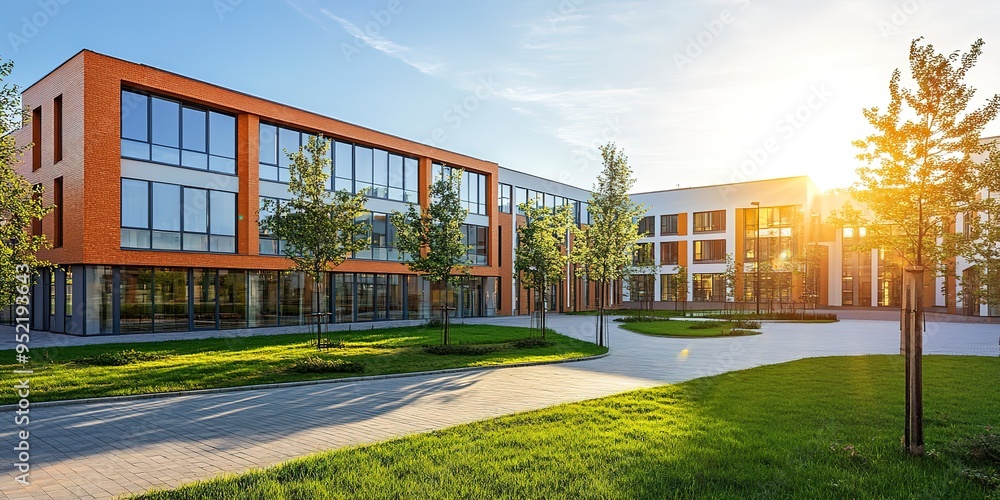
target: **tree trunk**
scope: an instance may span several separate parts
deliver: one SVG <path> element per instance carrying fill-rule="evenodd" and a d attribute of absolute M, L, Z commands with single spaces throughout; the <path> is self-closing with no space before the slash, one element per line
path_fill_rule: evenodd
<path fill-rule="evenodd" d="M 905 349 L 906 390 L 905 399 L 905 448 L 911 455 L 924 455 L 922 392 L 922 341 L 924 308 L 923 303 L 923 283 L 924 269 L 921 265 L 906 268 L 906 279 L 904 283 L 904 306 L 902 330 L 906 338 Z"/>

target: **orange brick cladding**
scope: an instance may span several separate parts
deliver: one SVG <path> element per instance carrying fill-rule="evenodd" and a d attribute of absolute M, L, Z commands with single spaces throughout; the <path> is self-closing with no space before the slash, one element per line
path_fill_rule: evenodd
<path fill-rule="evenodd" d="M 287 270 L 291 263 L 284 258 L 258 255 L 258 233 L 255 222 L 258 205 L 258 125 L 261 120 L 364 145 L 373 146 L 419 159 L 421 185 L 420 204 L 427 205 L 426 187 L 432 162 L 439 162 L 487 175 L 491 243 L 496 243 L 498 210 L 496 200 L 497 164 L 410 141 L 161 70 L 83 50 L 23 92 L 23 103 L 30 108 L 42 107 L 41 167 L 32 172 L 30 154 L 18 169 L 31 183 L 42 183 L 46 189 L 44 200 L 51 204 L 53 179 L 64 177 L 64 246 L 44 251 L 39 257 L 61 264 L 70 264 Z M 133 250 L 122 250 L 119 242 L 121 158 L 120 141 L 120 91 L 126 86 L 231 113 L 237 116 L 237 172 L 239 179 L 237 237 L 237 254 Z M 403 263 L 348 260 L 336 271 L 410 274 Z M 63 105 L 63 160 L 52 164 L 53 99 L 61 93 Z M 498 276 L 497 258 L 498 244 L 489 244 L 488 266 L 473 267 L 473 276 Z M 30 126 L 14 133 L 19 145 L 31 142 Z M 51 239 L 55 228 L 52 214 L 43 219 L 43 231 Z"/>

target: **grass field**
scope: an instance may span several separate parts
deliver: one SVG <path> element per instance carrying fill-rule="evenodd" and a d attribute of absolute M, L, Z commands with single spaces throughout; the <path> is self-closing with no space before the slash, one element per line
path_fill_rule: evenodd
<path fill-rule="evenodd" d="M 736 333 L 732 333 L 736 325 L 727 321 L 694 321 L 674 320 L 670 321 L 630 322 L 618 324 L 622 328 L 634 332 L 649 335 L 675 337 L 716 337 L 752 335 L 759 334 L 759 330 L 736 329 Z M 709 325 L 713 328 L 703 328 Z"/>
<path fill-rule="evenodd" d="M 555 345 L 522 349 L 509 348 L 500 351 L 475 355 L 440 355 L 424 352 L 421 346 L 440 343 L 440 328 L 407 327 L 333 333 L 331 337 L 344 340 L 344 348 L 316 351 L 314 334 L 297 334 L 131 343 L 32 349 L 31 402 L 150 393 L 356 376 L 420 371 L 471 366 L 486 366 L 525 362 L 551 361 L 606 353 L 605 348 L 550 332 L 546 336 Z M 499 344 L 529 337 L 530 329 L 484 325 L 451 325 L 452 344 Z M 363 373 L 298 373 L 288 370 L 293 364 L 315 356 L 330 360 L 339 359 L 364 363 Z M 115 352 L 134 350 L 140 354 L 159 358 L 120 366 L 94 366 L 81 360 Z M 16 382 L 12 370 L 21 366 L 0 364 L 0 384 L 11 388 Z M 15 403 L 17 396 L 15 391 L 4 391 L 0 403 Z M 3 360 L 15 360 L 15 355 L 0 356 Z"/>
<path fill-rule="evenodd" d="M 975 447 L 962 442 L 982 435 L 994 453 L 1000 453 L 996 430 L 1000 422 L 1000 360 L 995 358 L 927 356 L 924 365 L 927 457 L 912 457 L 902 452 L 903 406 L 903 357 L 897 356 L 815 358 L 747 370 L 469 424 L 377 444 L 318 454 L 275 467 L 140 496 L 149 499 L 247 498 L 252 499 L 331 498 L 903 498 L 1000 498 L 1000 491 L 975 475 L 999 477 L 1000 455 L 977 461 Z"/>

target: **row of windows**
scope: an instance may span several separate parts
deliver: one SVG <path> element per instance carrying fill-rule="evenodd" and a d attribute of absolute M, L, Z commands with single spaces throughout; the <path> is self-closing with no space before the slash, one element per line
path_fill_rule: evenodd
<path fill-rule="evenodd" d="M 514 202 L 517 207 L 533 199 L 536 208 L 544 207 L 548 207 L 554 210 L 558 207 L 566 205 L 571 206 L 571 210 L 576 224 L 590 224 L 592 220 L 588 203 L 569 198 L 529 189 L 518 187 L 515 190 L 515 198 Z M 510 209 L 509 191 L 507 197 L 507 203 L 508 209 L 506 213 L 510 213 Z M 523 211 L 517 208 L 519 215 L 523 215 Z M 500 195 L 503 196 L 502 190 Z"/>
<path fill-rule="evenodd" d="M 391 220 L 389 214 L 377 212 L 369 212 L 361 217 L 371 225 L 370 248 L 355 253 L 352 257 L 356 259 L 391 261 L 406 261 L 406 255 L 401 256 L 396 246 L 396 229 Z M 461 227 L 463 243 L 469 246 L 467 256 L 469 264 L 478 266 L 487 265 L 488 227 L 484 226 L 462 224 Z M 277 240 L 267 233 L 261 231 L 259 241 L 259 254 L 264 255 L 285 255 L 285 241 Z M 278 199 L 261 197 L 260 219 L 266 217 L 271 213 L 263 208 L 264 200 L 270 199 L 280 203 Z"/>
<path fill-rule="evenodd" d="M 726 254 L 726 240 L 697 240 L 693 241 L 694 251 L 694 261 L 702 263 L 724 262 Z M 679 261 L 679 246 L 681 241 L 660 242 L 660 265 L 677 265 Z M 633 265 L 641 265 L 655 262 L 653 243 L 638 243 L 633 256 Z"/>
<path fill-rule="evenodd" d="M 726 292 L 725 275 L 721 273 L 696 273 L 691 276 L 692 292 L 692 300 L 696 302 L 724 302 L 726 298 Z M 683 280 L 676 280 L 674 274 L 660 274 L 660 301 L 681 301 L 686 300 L 686 291 Z M 633 275 L 630 280 L 630 301 L 650 300 L 653 292 L 654 275 Z"/>
<path fill-rule="evenodd" d="M 123 178 L 121 184 L 121 248 L 223 252 L 236 253 L 236 197 L 235 193 Z"/>
<path fill-rule="evenodd" d="M 213 171 L 228 174 L 235 174 L 236 128 L 236 117 L 161 97 L 122 89 L 121 94 L 121 153 L 123 157 Z"/>
<path fill-rule="evenodd" d="M 331 142 L 326 158 L 330 163 L 332 171 L 327 170 L 330 180 L 327 189 L 354 192 L 367 188 L 369 197 L 417 203 L 418 181 L 418 159 L 406 157 L 377 148 L 367 147 L 339 141 Z M 259 131 L 260 156 L 259 179 L 289 183 L 291 161 L 286 153 L 294 153 L 307 144 L 312 136 L 306 133 L 283 127 L 261 123 Z"/>
<path fill-rule="evenodd" d="M 488 202 L 486 184 L 486 175 L 466 170 L 463 174 L 460 184 L 460 199 L 464 208 L 468 209 L 471 214 L 488 215 Z M 455 168 L 434 163 L 432 167 L 432 179 L 436 181 L 446 176 L 450 176 Z"/>

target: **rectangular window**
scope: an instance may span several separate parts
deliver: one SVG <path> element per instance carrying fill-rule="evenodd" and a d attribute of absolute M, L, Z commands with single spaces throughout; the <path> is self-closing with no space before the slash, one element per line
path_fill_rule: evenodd
<path fill-rule="evenodd" d="M 188 274 L 187 269 L 156 268 L 153 273 L 153 331 L 158 332 L 189 331 Z"/>
<path fill-rule="evenodd" d="M 660 287 L 660 301 L 681 301 L 681 296 L 679 292 L 679 281 L 676 274 L 661 274 Z"/>
<path fill-rule="evenodd" d="M 477 266 L 483 266 L 487 265 L 487 251 L 488 227 L 475 225 L 462 224 L 463 238 L 463 244 L 467 246 L 467 259 L 468 265 Z"/>
<path fill-rule="evenodd" d="M 32 127 L 32 171 L 37 170 L 41 168 L 42 160 L 42 107 L 37 107 L 32 112 L 32 117 L 31 121 Z"/>
<path fill-rule="evenodd" d="M 669 215 L 660 215 L 660 235 L 674 235 L 678 234 L 678 214 L 673 214 Z"/>
<path fill-rule="evenodd" d="M 338 323 L 353 322 L 354 318 L 354 273 L 334 273 L 335 318 L 333 319 Z"/>
<path fill-rule="evenodd" d="M 520 206 L 525 203 L 526 203 L 528 199 L 527 194 L 527 189 L 519 187 L 515 189 L 515 194 L 516 196 L 515 203 L 518 215 L 523 215 L 524 213 Z"/>
<path fill-rule="evenodd" d="M 236 195 L 232 193 L 160 183 L 127 179 L 122 179 L 121 228 L 121 248 L 170 250 L 203 251 L 235 253 Z"/>
<path fill-rule="evenodd" d="M 219 270 L 218 300 L 219 316 L 219 329 L 245 328 L 247 324 L 247 275 L 245 271 L 239 271 Z"/>
<path fill-rule="evenodd" d="M 54 211 L 54 223 L 53 246 L 58 247 L 63 246 L 63 229 L 64 211 L 63 206 L 64 202 L 63 183 L 63 177 L 59 177 L 54 180 L 53 193 L 53 202 L 55 206 Z"/>
<path fill-rule="evenodd" d="M 192 312 L 194 329 L 215 329 L 217 325 L 216 309 L 217 305 L 217 292 L 216 287 L 217 271 L 213 269 L 193 269 L 191 282 L 193 307 Z"/>
<path fill-rule="evenodd" d="M 346 190 L 351 193 L 356 192 L 353 185 L 354 173 L 354 145 L 336 141 L 335 148 L 334 161 L 335 171 L 335 179 L 334 190 Z"/>
<path fill-rule="evenodd" d="M 459 190 L 460 196 L 460 200 L 464 208 L 468 209 L 470 214 L 487 215 L 486 182 L 486 175 L 469 171 L 463 171 L 460 180 Z M 447 166 L 434 163 L 433 168 L 432 182 L 433 182 L 450 175 L 460 168 Z"/>
<path fill-rule="evenodd" d="M 638 224 L 638 233 L 647 237 L 655 235 L 655 225 L 654 227 L 655 220 L 655 216 L 647 216 L 639 219 Z"/>
<path fill-rule="evenodd" d="M 501 184 L 499 186 L 498 208 L 501 213 L 511 213 L 512 209 L 511 205 L 512 201 L 511 199 L 512 195 L 512 186 L 508 184 Z"/>
<path fill-rule="evenodd" d="M 120 273 L 120 294 L 119 307 L 120 313 L 119 317 L 120 333 L 124 334 L 153 332 L 153 268 L 121 268 Z"/>
<path fill-rule="evenodd" d="M 63 157 L 63 117 L 62 94 L 54 98 L 53 105 L 53 162 L 57 163 L 61 161 Z"/>
<path fill-rule="evenodd" d="M 694 232 L 714 232 L 725 231 L 726 227 L 726 210 L 716 210 L 718 211 L 698 212 L 694 212 Z"/>
<path fill-rule="evenodd" d="M 235 174 L 236 138 L 236 120 L 234 116 L 209 110 L 205 110 L 170 99 L 122 89 L 121 94 L 121 157 L 212 171 L 227 174 Z"/>
<path fill-rule="evenodd" d="M 202 169 L 208 169 L 207 140 L 207 114 L 204 110 L 196 109 L 185 106 L 182 111 L 182 120 L 184 124 L 182 138 L 181 164 L 188 167 Z"/>
<path fill-rule="evenodd" d="M 278 272 L 267 270 L 255 270 L 248 272 L 247 292 L 248 300 L 247 318 L 249 327 L 277 326 L 278 322 Z"/>
<path fill-rule="evenodd" d="M 671 242 L 660 242 L 660 265 L 678 265 L 679 242 L 675 241 Z"/>
<path fill-rule="evenodd" d="M 653 243 L 638 243 L 635 248 L 633 256 L 633 265 L 637 266 L 644 265 L 652 265 L 654 261 L 654 256 L 653 254 L 654 250 Z"/>
<path fill-rule="evenodd" d="M 694 262 L 721 262 L 725 260 L 725 240 L 720 239 L 718 240 L 697 240 L 693 242 L 694 246 Z"/>
<path fill-rule="evenodd" d="M 725 278 L 724 274 L 718 273 L 696 273 L 692 275 L 693 301 L 698 302 L 721 302 L 725 301 Z"/>

